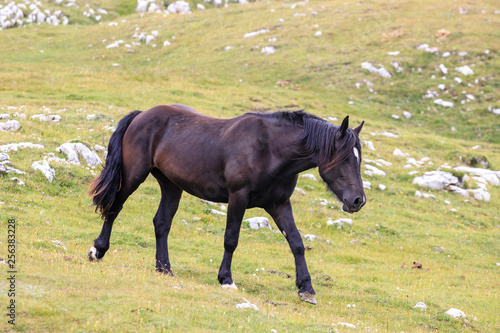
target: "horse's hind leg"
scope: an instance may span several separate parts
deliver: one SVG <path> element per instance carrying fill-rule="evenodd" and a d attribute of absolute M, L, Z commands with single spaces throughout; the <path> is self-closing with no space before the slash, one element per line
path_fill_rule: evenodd
<path fill-rule="evenodd" d="M 98 260 L 102 258 L 110 247 L 110 237 L 114 220 L 115 220 L 122 208 L 124 203 L 128 198 L 148 176 L 149 170 L 144 167 L 136 167 L 132 168 L 126 168 L 122 169 L 122 180 L 120 189 L 117 194 L 109 213 L 105 218 L 100 235 L 94 240 L 94 245 L 90 250 L 88 254 L 89 261 Z"/>
<path fill-rule="evenodd" d="M 158 181 L 161 188 L 161 195 L 162 195 L 159 207 L 153 221 L 155 229 L 156 245 L 156 267 L 157 271 L 172 274 L 171 269 L 168 252 L 168 236 L 171 228 L 172 220 L 178 208 L 179 202 L 183 191 L 173 183 L 157 169 L 153 169 L 152 174 Z"/>

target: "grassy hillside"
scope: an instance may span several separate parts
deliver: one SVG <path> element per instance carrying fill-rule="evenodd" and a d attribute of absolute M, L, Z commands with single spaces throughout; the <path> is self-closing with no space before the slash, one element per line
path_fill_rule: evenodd
<path fill-rule="evenodd" d="M 196 10 L 191 14 L 134 13 L 135 1 L 87 1 L 90 7 L 108 10 L 99 22 L 83 15 L 84 4 L 77 8 L 43 2 L 44 8 L 61 9 L 69 18 L 69 26 L 37 24 L 0 31 L 0 112 L 21 123 L 20 131 L 0 133 L 0 145 L 30 141 L 45 147 L 8 152 L 12 165 L 26 174 L 0 173 L 0 218 L 4 226 L 0 240 L 0 260 L 7 260 L 7 220 L 17 219 L 17 316 L 15 328 L 2 318 L 1 331 L 47 332 L 170 331 L 318 332 L 351 330 L 338 323 L 353 323 L 359 331 L 472 331 L 491 332 L 499 330 L 500 186 L 488 185 L 491 202 L 468 199 L 444 190 L 436 191 L 415 186 L 410 171 L 452 170 L 441 165 L 456 166 L 485 157 L 493 170 L 500 170 L 500 117 L 491 111 L 500 108 L 498 4 L 494 1 L 458 2 L 333 1 L 232 3 L 227 7 Z M 251 111 L 302 109 L 325 118 L 350 116 L 352 127 L 365 120 L 361 141 L 372 141 L 377 151 L 363 147 L 363 159 L 391 161 L 392 166 L 381 166 L 387 176 L 362 176 L 373 188 L 366 191 L 368 202 L 361 212 L 349 216 L 322 183 L 300 178 L 298 185 L 307 195 L 294 194 L 292 200 L 298 229 L 304 234 L 317 235 L 306 254 L 319 305 L 304 304 L 297 296 L 293 277 L 267 272 L 271 270 L 294 275 L 293 257 L 283 236 L 276 230 L 254 230 L 244 225 L 233 263 L 233 277 L 239 289 L 231 293 L 221 289 L 216 278 L 223 252 L 224 218 L 209 213 L 212 206 L 184 193 L 169 239 L 171 261 L 175 277 L 160 275 L 154 271 L 155 240 L 152 221 L 161 193 L 151 176 L 127 202 L 113 229 L 110 250 L 101 262 L 88 262 L 87 253 L 102 225 L 86 194 L 89 183 L 101 168 L 50 163 L 56 174 L 52 183 L 30 165 L 51 153 L 66 158 L 55 149 L 65 142 L 82 142 L 88 146 L 107 145 L 113 127 L 128 111 L 175 103 L 186 104 L 209 116 L 229 118 Z M 392 76 L 388 79 L 362 68 L 363 61 L 385 66 Z M 3 307 L 8 305 L 7 266 L 2 271 L 0 301 Z M 408 168 L 407 158 L 393 155 L 395 147 L 426 163 Z M 327 226 L 327 219 L 353 218 L 352 228 Z M 454 319 L 443 313 L 450 308 L 458 308 L 467 314 L 467 321 Z M 30 117 L 39 114 L 62 116 L 59 123 L 43 122 Z M 260 311 L 234 308 L 246 299 L 257 305 Z M 244 217 L 267 216 L 263 210 L 251 209 Z M 435 195 L 436 200 L 415 197 L 415 190 Z M 149 45 L 133 35 L 154 35 L 158 33 Z M 454 103 L 452 109 L 433 103 L 436 98 Z M 455 69 L 467 65 L 474 73 L 466 76 Z M 269 31 L 245 39 L 243 35 L 264 29 Z M 273 45 L 275 53 L 267 56 L 260 50 Z M 386 130 L 399 136 L 394 139 L 377 134 Z M 425 302 L 427 310 L 412 308 L 418 302 Z M 437 53 L 416 48 L 425 43 Z M 424 268 L 410 268 L 415 260 Z M 470 178 L 468 188 L 478 187 Z M 422 98 L 430 90 L 433 98 Z M 106 48 L 117 41 L 118 47 Z"/>

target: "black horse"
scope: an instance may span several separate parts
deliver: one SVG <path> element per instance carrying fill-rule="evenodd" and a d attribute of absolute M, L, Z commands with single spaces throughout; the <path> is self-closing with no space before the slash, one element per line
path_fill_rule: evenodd
<path fill-rule="evenodd" d="M 168 253 L 168 234 L 183 191 L 198 197 L 216 202 L 228 203 L 227 219 L 224 240 L 224 253 L 218 276 L 222 287 L 235 288 L 231 272 L 231 261 L 238 242 L 240 229 L 245 210 L 254 207 L 261 207 L 267 211 L 287 240 L 295 259 L 298 294 L 302 300 L 316 304 L 315 294 L 304 256 L 304 246 L 294 221 L 290 199 L 296 185 L 298 173 L 319 166 L 319 173 L 330 189 L 343 204 L 343 211 L 358 212 L 366 202 L 360 173 L 361 151 L 359 136 L 363 123 L 355 129 L 348 128 L 348 116 L 339 127 L 306 112 L 248 113 L 232 119 L 218 119 L 206 116 L 185 105 L 166 106 L 157 106 L 147 111 L 134 111 L 121 119 L 109 142 L 106 164 L 100 175 L 92 183 L 90 194 L 104 221 L 102 229 L 88 255 L 90 260 L 100 260 L 109 248 L 112 226 L 125 201 L 151 173 L 158 180 L 162 196 L 158 210 L 153 220 L 156 239 L 156 267 L 158 271 L 172 274 Z"/>

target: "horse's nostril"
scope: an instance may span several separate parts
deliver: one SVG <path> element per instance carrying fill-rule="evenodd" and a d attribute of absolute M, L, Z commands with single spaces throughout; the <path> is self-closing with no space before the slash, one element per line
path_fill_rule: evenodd
<path fill-rule="evenodd" d="M 353 203 L 355 207 L 359 207 L 363 202 L 362 198 L 359 197 L 355 199 Z"/>

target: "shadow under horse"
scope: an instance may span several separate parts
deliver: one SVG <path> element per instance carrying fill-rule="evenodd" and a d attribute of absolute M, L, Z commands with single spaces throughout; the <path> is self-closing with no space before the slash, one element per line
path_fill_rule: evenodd
<path fill-rule="evenodd" d="M 157 106 L 147 111 L 134 111 L 120 120 L 109 142 L 105 166 L 100 175 L 92 182 L 90 194 L 104 221 L 102 229 L 88 255 L 90 260 L 100 260 L 109 248 L 112 226 L 125 201 L 151 173 L 157 180 L 161 189 L 161 202 L 153 220 L 156 239 L 156 267 L 158 271 L 172 274 L 168 251 L 168 234 L 183 191 L 200 198 L 216 202 L 228 203 L 227 218 L 224 240 L 224 254 L 217 278 L 224 288 L 236 288 L 232 278 L 231 265 L 233 254 L 238 244 L 241 223 L 246 209 L 256 207 L 263 208 L 273 219 L 288 242 L 295 260 L 297 285 L 299 297 L 306 302 L 316 304 L 315 294 L 305 259 L 303 242 L 294 222 L 290 198 L 295 188 L 299 172 L 319 166 L 319 173 L 330 189 L 343 204 L 343 211 L 358 212 L 366 202 L 360 171 L 361 149 L 359 134 L 364 122 L 358 128 L 350 129 L 347 116 L 340 127 L 303 111 L 266 113 L 248 113 L 232 119 L 219 119 L 206 116 L 185 105 Z"/>

